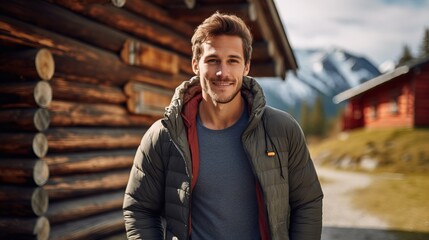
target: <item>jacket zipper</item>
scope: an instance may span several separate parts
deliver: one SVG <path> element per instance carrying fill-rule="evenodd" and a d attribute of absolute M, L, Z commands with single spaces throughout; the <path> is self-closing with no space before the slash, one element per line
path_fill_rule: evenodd
<path fill-rule="evenodd" d="M 255 178 L 256 184 L 258 184 L 260 188 L 261 195 L 263 202 L 264 208 L 266 209 L 263 209 L 265 214 L 267 213 L 266 204 L 264 193 L 257 174 L 253 163 L 251 159 L 252 159 L 247 147 L 244 147 L 244 149 L 246 154 Z M 241 137 L 241 139 L 243 146 L 245 146 L 244 136 L 247 135 L 248 128 L 246 128 Z M 268 219 L 266 215 L 265 218 L 264 216 L 267 226 L 267 230 L 270 234 L 270 228 L 269 224 L 270 224 Z M 256 117 L 256 115 L 258 114 L 254 113 L 254 117 Z M 262 234 L 262 233 L 263 232 L 259 233 Z"/>
<path fill-rule="evenodd" d="M 189 173 L 188 169 L 188 165 L 185 157 L 183 152 L 178 146 L 176 142 L 170 137 L 171 140 L 173 144 L 176 148 L 180 154 L 183 160 L 185 165 L 185 169 L 190 181 L 189 186 L 189 200 L 188 198 L 189 203 L 188 220 L 188 222 L 186 226 L 186 239 L 189 239 L 190 229 L 190 220 L 191 210 L 191 206 L 192 184 L 192 175 Z"/>
<path fill-rule="evenodd" d="M 192 185 L 192 175 L 188 170 L 188 164 L 185 157 L 183 152 L 181 149 L 170 134 L 170 137 L 171 141 L 177 150 L 180 154 L 185 165 L 185 170 L 190 182 L 189 183 L 189 205 L 188 218 L 188 222 L 186 226 L 187 227 L 186 232 L 186 239 L 189 239 L 190 229 L 189 231 L 190 225 L 190 221 L 191 205 Z M 162 123 L 169 133 L 172 133 L 171 129 L 169 128 L 167 123 L 166 121 L 162 121 Z"/>

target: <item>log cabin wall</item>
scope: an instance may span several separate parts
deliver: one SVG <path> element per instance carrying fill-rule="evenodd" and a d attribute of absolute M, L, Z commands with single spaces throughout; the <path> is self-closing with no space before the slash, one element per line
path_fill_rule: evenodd
<path fill-rule="evenodd" d="M 429 126 L 429 68 L 429 57 L 427 62 L 418 68 L 414 70 L 413 74 L 414 82 L 415 82 L 414 86 L 415 95 L 414 93 L 415 101 L 415 110 L 414 123 L 416 127 L 425 127 Z"/>
<path fill-rule="evenodd" d="M 362 94 L 363 103 L 364 127 L 370 129 L 392 127 L 414 127 L 413 118 L 415 114 L 414 93 L 412 90 L 412 86 L 414 81 L 411 77 L 411 74 L 406 74 L 397 77 L 388 82 L 384 83 L 382 87 L 375 87 Z"/>
<path fill-rule="evenodd" d="M 273 26 L 282 27 L 277 15 L 268 18 L 262 14 L 273 7 L 272 1 L 223 0 L 219 1 L 207 0 L 196 1 L 164 0 L 147 1 L 139 0 L 78 0 L 74 1 L 62 0 L 11 0 L 0 3 L 0 202 L 0 239 L 97 239 L 124 232 L 123 216 L 121 211 L 124 190 L 135 151 L 148 126 L 161 116 L 163 110 L 177 85 L 192 76 L 190 39 L 197 23 L 217 10 L 236 14 L 245 19 L 252 29 L 255 38 L 252 71 L 252 76 L 277 76 L 284 77 L 286 70 L 295 69 L 296 63 L 283 30 L 279 31 Z"/>

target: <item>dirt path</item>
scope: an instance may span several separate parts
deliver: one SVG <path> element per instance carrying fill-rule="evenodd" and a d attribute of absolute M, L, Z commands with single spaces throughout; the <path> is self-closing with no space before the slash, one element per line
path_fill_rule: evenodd
<path fill-rule="evenodd" d="M 366 213 L 352 206 L 351 201 L 351 193 L 356 190 L 368 186 L 372 181 L 372 176 L 367 174 L 361 173 L 345 172 L 322 168 L 317 169 L 320 178 L 322 179 L 322 185 L 325 197 L 324 196 L 323 221 L 324 227 L 323 229 L 322 240 L 338 240 L 342 239 L 351 240 L 369 240 L 373 239 L 394 240 L 397 238 L 391 233 L 387 232 L 388 224 L 375 216 Z"/>

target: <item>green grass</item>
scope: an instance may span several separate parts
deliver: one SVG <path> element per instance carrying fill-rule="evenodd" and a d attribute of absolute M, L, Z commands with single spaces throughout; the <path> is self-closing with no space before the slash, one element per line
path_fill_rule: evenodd
<path fill-rule="evenodd" d="M 406 173 L 421 173 L 429 171 L 429 129 L 393 129 L 371 130 L 358 130 L 347 133 L 343 133 L 325 140 L 315 143 L 309 144 L 311 154 L 315 162 L 319 164 L 325 165 L 341 166 L 346 158 L 348 162 L 348 168 L 355 169 L 360 169 L 360 163 L 364 156 L 377 161 L 378 165 L 377 169 L 383 171 Z"/>
<path fill-rule="evenodd" d="M 393 129 L 371 130 L 358 130 L 341 134 L 331 138 L 309 144 L 310 153 L 316 164 L 345 168 L 349 170 L 363 170 L 361 163 L 363 158 L 369 158 L 374 160 L 378 163 L 376 169 L 372 170 L 376 181 L 368 187 L 353 193 L 353 204 L 357 207 L 377 216 L 386 221 L 392 229 L 408 231 L 429 233 L 429 132 L 429 128 L 423 129 Z M 400 173 L 401 178 L 387 178 L 385 173 Z M 401 239 L 414 239 L 401 236 Z"/>
<path fill-rule="evenodd" d="M 401 179 L 378 178 L 374 183 L 367 188 L 357 191 L 353 193 L 353 204 L 357 207 L 377 216 L 389 223 L 390 228 L 397 230 L 403 230 L 417 232 L 429 232 L 429 176 L 419 175 L 414 174 L 412 175 L 406 175 Z"/>

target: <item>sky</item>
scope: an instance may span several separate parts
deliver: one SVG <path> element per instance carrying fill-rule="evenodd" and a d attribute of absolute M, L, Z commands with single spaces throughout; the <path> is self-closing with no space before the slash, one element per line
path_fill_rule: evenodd
<path fill-rule="evenodd" d="M 366 58 L 378 67 L 387 61 L 397 61 L 401 55 L 405 44 L 409 46 L 413 56 L 417 54 L 423 40 L 424 29 L 429 27 L 429 0 L 274 0 L 292 48 L 327 48 L 338 47 L 357 55 Z"/>

